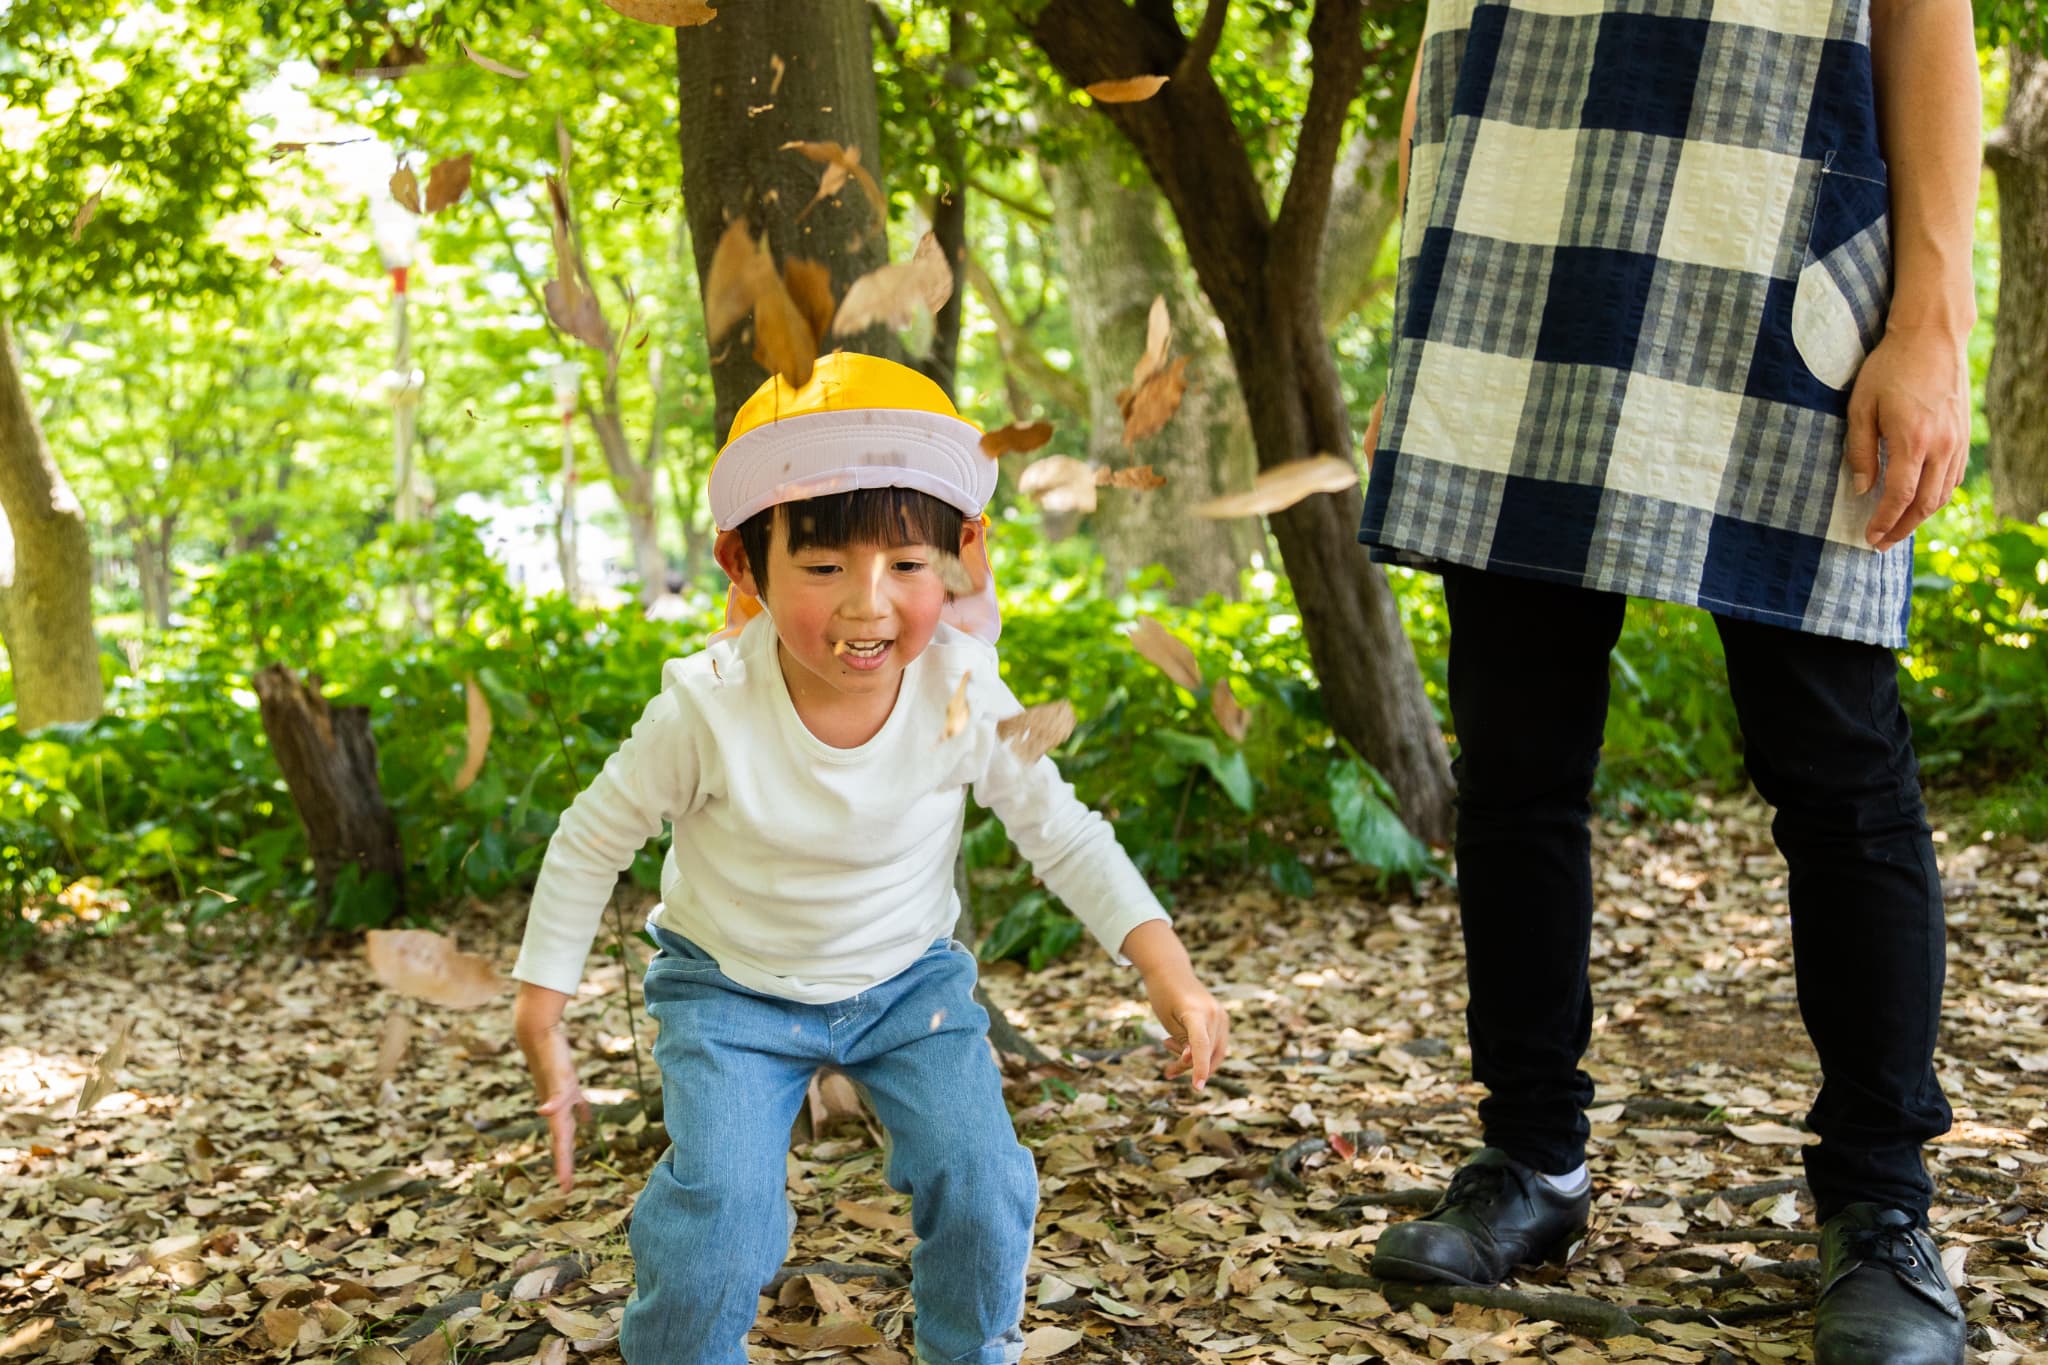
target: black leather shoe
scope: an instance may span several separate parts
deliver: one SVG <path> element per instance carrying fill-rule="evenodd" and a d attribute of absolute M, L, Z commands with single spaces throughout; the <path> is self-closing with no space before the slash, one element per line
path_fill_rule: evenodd
<path fill-rule="evenodd" d="M 1564 1258 L 1584 1235 L 1590 1208 L 1590 1188 L 1575 1195 L 1561 1194 L 1533 1169 L 1495 1148 L 1481 1148 L 1456 1174 L 1436 1208 L 1418 1219 L 1389 1227 L 1379 1238 L 1371 1265 L 1372 1275 L 1384 1279 L 1492 1286 L 1504 1281 L 1516 1268 Z"/>
<path fill-rule="evenodd" d="M 1906 1211 L 1866 1202 L 1849 1205 L 1822 1227 L 1821 1286 L 1815 1309 L 1814 1365 L 1959 1365 L 1966 1358 L 1964 1313 L 1940 1263 L 1939 1249 L 1920 1218 Z"/>

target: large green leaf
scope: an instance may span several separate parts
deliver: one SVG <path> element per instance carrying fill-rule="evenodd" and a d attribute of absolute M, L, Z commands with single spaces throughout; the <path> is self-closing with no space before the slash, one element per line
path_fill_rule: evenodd
<path fill-rule="evenodd" d="M 1382 776 L 1370 765 L 1355 757 L 1347 757 L 1330 767 L 1329 793 L 1338 831 L 1351 855 L 1362 865 L 1377 870 L 1382 887 L 1395 876 L 1416 883 L 1444 875 L 1428 847 L 1407 830 L 1395 809 L 1393 792 Z"/>
<path fill-rule="evenodd" d="M 1182 762 L 1199 764 L 1208 771 L 1240 810 L 1251 812 L 1254 801 L 1253 780 L 1242 749 L 1233 748 L 1226 752 L 1210 737 L 1163 730 L 1155 736 L 1171 755 Z"/>

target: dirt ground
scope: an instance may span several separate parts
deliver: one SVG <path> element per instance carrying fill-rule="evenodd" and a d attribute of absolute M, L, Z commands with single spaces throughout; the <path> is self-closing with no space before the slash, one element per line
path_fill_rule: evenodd
<path fill-rule="evenodd" d="M 1234 1051 L 1220 1082 L 1200 1097 L 1160 1079 L 1135 981 L 1091 949 L 1034 976 L 1000 965 L 985 980 L 1005 1016 L 1048 1051 L 1121 1055 L 1049 1066 L 1008 1058 L 1009 1098 L 1043 1177 L 1038 1245 L 1028 1285 L 1027 1359 L 1162 1365 L 1186 1362 L 1783 1361 L 1804 1356 L 1815 1248 L 1796 1150 L 1817 1073 L 1793 997 L 1784 879 L 1758 806 L 1726 802 L 1669 827 L 1603 827 L 1595 965 L 1594 1233 L 1572 1262 L 1492 1292 L 1414 1294 L 1369 1280 L 1370 1247 L 1389 1222 L 1410 1216 L 1476 1141 L 1454 902 L 1448 891 L 1387 899 L 1354 867 L 1332 865 L 1310 900 L 1285 900 L 1263 884 L 1182 886 L 1176 915 L 1202 971 L 1233 1011 Z M 247 966 L 114 942 L 0 976 L 0 1358 L 64 1362 L 615 1360 L 616 1321 L 632 1277 L 623 1234 L 632 1198 L 662 1146 L 658 1122 L 614 1122 L 585 1150 L 574 1194 L 553 1189 L 505 1004 L 456 1013 L 391 995 L 355 954 Z M 1930 1149 L 1938 1228 L 1984 1365 L 2048 1360 L 2048 886 L 2048 848 L 1949 828 L 1941 849 L 1949 900 L 1950 971 L 1941 1070 L 1956 1126 Z M 749 1350 L 754 1360 L 908 1361 L 911 1330 L 906 1205 L 881 1182 L 878 1133 L 822 1090 L 788 1162 L 799 1223 L 787 1278 L 767 1296 Z M 615 960 L 596 954 L 572 1023 L 589 1087 L 621 1110 L 650 1072 L 651 1031 Z M 504 968 L 515 954 L 519 907 L 479 908 L 458 936 Z"/>

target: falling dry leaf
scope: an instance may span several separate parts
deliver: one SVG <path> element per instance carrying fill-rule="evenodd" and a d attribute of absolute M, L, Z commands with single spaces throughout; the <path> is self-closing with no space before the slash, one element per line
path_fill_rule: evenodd
<path fill-rule="evenodd" d="M 1224 495 L 1201 504 L 1194 509 L 1196 514 L 1209 518 L 1226 518 L 1271 513 L 1291 506 L 1314 494 L 1343 492 L 1358 485 L 1358 472 L 1349 462 L 1333 455 L 1320 455 L 1310 459 L 1293 461 L 1260 472 L 1251 491 Z"/>
<path fill-rule="evenodd" d="M 487 699 L 475 678 L 469 675 L 465 680 L 466 726 L 466 753 L 464 762 L 454 782 L 453 790 L 460 793 L 474 783 L 484 764 L 493 727 L 492 715 Z"/>
<path fill-rule="evenodd" d="M 1094 473 L 1097 485 L 1135 491 L 1151 491 L 1166 485 L 1167 480 L 1156 473 L 1151 464 L 1116 469 L 1099 469 Z"/>
<path fill-rule="evenodd" d="M 998 723 L 996 732 L 1026 764 L 1033 764 L 1064 742 L 1071 734 L 1077 721 L 1070 701 L 1060 699 L 1031 707 Z"/>
<path fill-rule="evenodd" d="M 1069 456 L 1056 455 L 1042 458 L 1027 466 L 1019 477 L 1018 489 L 1046 510 L 1054 512 L 1092 512 L 1097 506 L 1096 471 L 1086 463 Z"/>
<path fill-rule="evenodd" d="M 543 301 L 550 317 L 563 332 L 606 354 L 610 353 L 614 340 L 595 295 L 581 286 L 579 259 L 571 227 L 571 213 L 565 179 L 550 175 L 545 178 L 549 199 L 557 276 L 543 285 Z"/>
<path fill-rule="evenodd" d="M 608 7 L 625 17 L 646 23 L 670 28 L 693 27 L 708 23 L 717 18 L 717 12 L 702 0 L 604 0 Z"/>
<path fill-rule="evenodd" d="M 472 156 L 467 153 L 441 161 L 432 168 L 425 191 L 424 208 L 426 213 L 433 214 L 458 201 L 469 187 L 472 174 Z"/>
<path fill-rule="evenodd" d="M 1170 343 L 1171 331 L 1170 313 L 1163 295 L 1157 295 L 1150 306 L 1148 314 L 1147 345 L 1133 372 L 1131 387 L 1134 391 L 1164 368 Z"/>
<path fill-rule="evenodd" d="M 798 216 L 799 222 L 820 201 L 837 195 L 850 177 L 858 183 L 879 218 L 886 218 L 886 200 L 873 176 L 861 163 L 859 146 L 846 146 L 834 141 L 791 141 L 783 144 L 781 150 L 796 150 L 814 162 L 825 167 L 818 190 Z"/>
<path fill-rule="evenodd" d="M 118 1088 L 116 1083 L 119 1071 L 124 1066 L 133 1016 L 124 1015 L 117 1025 L 114 1038 L 97 1060 L 78 1098 L 75 1114 L 82 1115 L 90 1111 L 104 1098 Z"/>
<path fill-rule="evenodd" d="M 933 557 L 932 566 L 944 589 L 950 596 L 958 597 L 970 596 L 978 590 L 978 585 L 957 554 L 941 550 Z"/>
<path fill-rule="evenodd" d="M 414 214 L 421 213 L 420 192 L 417 177 L 410 167 L 401 165 L 389 180 L 389 188 L 394 200 Z"/>
<path fill-rule="evenodd" d="M 793 388 L 801 389 L 809 383 L 817 354 L 817 341 L 809 319 L 772 267 L 772 259 L 764 251 L 761 258 L 767 267 L 759 274 L 754 304 L 755 340 L 753 359 L 770 372 L 781 375 Z"/>
<path fill-rule="evenodd" d="M 404 996 L 458 1009 L 472 1009 L 493 1001 L 507 985 L 487 958 L 459 951 L 450 939 L 428 930 L 369 930 L 366 935 L 366 952 L 373 972 L 382 984 Z"/>
<path fill-rule="evenodd" d="M 96 215 L 101 201 L 101 190 L 96 189 L 86 199 L 77 211 L 70 227 L 69 240 L 74 243 L 80 240 L 83 231 Z"/>
<path fill-rule="evenodd" d="M 912 328 L 922 316 L 934 318 L 952 291 L 952 275 L 933 234 L 927 232 L 910 261 L 880 267 L 855 281 L 840 304 L 833 328 L 833 335 L 853 335 L 879 323 L 900 331 Z"/>
<path fill-rule="evenodd" d="M 1053 433 L 1053 425 L 1045 421 L 1028 422 L 1017 421 L 1006 426 L 992 429 L 984 433 L 980 441 L 980 451 L 994 459 L 1012 453 L 1026 453 L 1040 448 L 1049 442 Z"/>
<path fill-rule="evenodd" d="M 386 1016 L 380 1039 L 379 1050 L 373 1074 L 373 1091 L 394 1077 L 405 1056 L 410 1040 L 410 1022 L 403 1007 L 395 1002 Z"/>
<path fill-rule="evenodd" d="M 1810 1134 L 1774 1120 L 1753 1124 L 1727 1124 L 1727 1132 L 1742 1142 L 1759 1145 L 1804 1145 L 1809 1139 Z"/>
<path fill-rule="evenodd" d="M 865 1109 L 858 1092 L 851 1080 L 838 1071 L 821 1070 L 813 1074 L 807 1093 L 807 1105 L 814 1139 L 822 1139 L 837 1128 L 848 1125 L 859 1127 L 865 1124 Z"/>
<path fill-rule="evenodd" d="M 465 42 L 458 38 L 458 45 L 468 60 L 487 72 L 521 80 L 527 79 L 531 74 L 479 54 Z"/>
<path fill-rule="evenodd" d="M 1200 668 L 1190 647 L 1169 632 L 1155 619 L 1148 616 L 1140 619 L 1129 637 L 1132 646 L 1176 683 L 1197 696 L 1201 695 L 1204 684 Z"/>
<path fill-rule="evenodd" d="M 814 347 L 821 344 L 829 332 L 835 308 L 828 268 L 820 262 L 793 257 L 785 262 L 783 273 L 784 285 L 812 334 Z"/>
<path fill-rule="evenodd" d="M 1211 692 L 1211 709 L 1220 727 L 1231 740 L 1241 743 L 1245 739 L 1250 723 L 1250 713 L 1236 700 L 1228 677 L 1218 677 Z"/>
<path fill-rule="evenodd" d="M 1084 87 L 1085 92 L 1099 103 L 1126 103 L 1143 101 L 1157 94 L 1170 77 L 1161 75 L 1144 75 L 1134 77 L 1094 82 Z"/>
<path fill-rule="evenodd" d="M 1143 383 L 1119 396 L 1125 419 L 1123 442 L 1127 448 L 1163 429 L 1180 407 L 1187 386 L 1185 372 L 1190 357 L 1183 355 L 1154 373 Z"/>
<path fill-rule="evenodd" d="M 753 273 L 756 269 L 755 257 L 763 250 L 745 219 L 736 219 L 726 227 L 715 249 L 704 287 L 704 297 L 708 338 L 714 344 L 751 311 L 753 306 Z"/>
<path fill-rule="evenodd" d="M 771 54 L 770 62 L 773 75 L 768 95 L 773 99 L 777 93 L 786 73 L 787 65 L 783 58 L 775 54 Z"/>
<path fill-rule="evenodd" d="M 704 286 L 707 329 L 714 344 L 751 311 L 755 321 L 754 359 L 772 372 L 783 376 L 793 387 L 800 388 L 809 382 L 819 343 L 813 325 L 817 310 L 829 303 L 829 283 L 821 289 L 810 262 L 792 262 L 790 280 L 806 293 L 806 302 L 800 305 L 776 267 L 765 242 L 754 237 L 746 220 L 738 218 L 727 227 L 718 244 Z"/>
<path fill-rule="evenodd" d="M 971 712 L 968 701 L 968 686 L 972 671 L 963 673 L 948 703 L 944 739 L 951 739 L 963 730 L 971 717 Z"/>

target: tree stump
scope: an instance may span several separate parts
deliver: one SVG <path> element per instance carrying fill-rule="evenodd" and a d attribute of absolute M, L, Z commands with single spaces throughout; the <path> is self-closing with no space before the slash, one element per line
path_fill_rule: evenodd
<path fill-rule="evenodd" d="M 339 928 L 376 927 L 404 909 L 404 857 L 396 826 L 382 794 L 366 706 L 332 707 L 321 694 L 318 674 L 303 681 L 283 665 L 270 665 L 254 677 L 264 728 L 307 833 L 315 864 L 318 900 L 324 924 Z"/>

